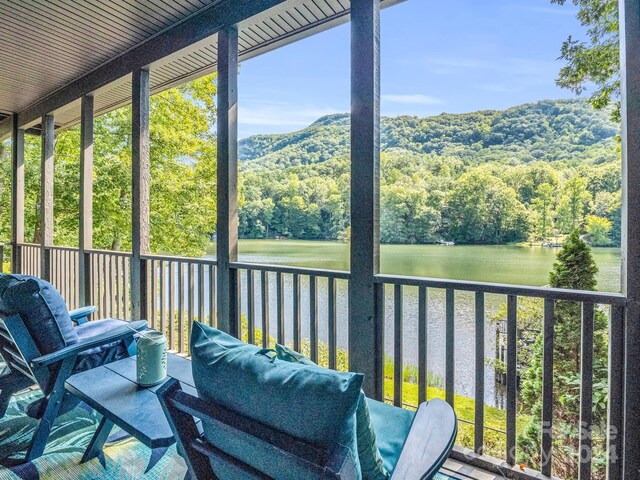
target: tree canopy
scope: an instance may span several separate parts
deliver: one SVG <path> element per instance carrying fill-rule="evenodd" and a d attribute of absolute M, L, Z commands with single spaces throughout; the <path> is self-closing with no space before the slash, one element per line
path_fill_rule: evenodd
<path fill-rule="evenodd" d="M 150 153 L 151 168 L 150 202 L 151 247 L 154 252 L 201 256 L 209 242 L 209 235 L 215 231 L 216 214 L 215 189 L 216 167 L 215 159 L 216 143 L 210 127 L 215 121 L 215 77 L 210 75 L 151 97 Z M 131 248 L 131 108 L 126 106 L 95 119 L 93 198 L 94 248 L 126 250 Z M 79 163 L 79 128 L 75 127 L 57 134 L 54 152 L 55 165 L 54 190 L 54 241 L 56 245 L 76 246 L 78 241 Z M 25 241 L 39 242 L 39 224 L 40 138 L 27 135 L 25 141 Z M 4 158 L 0 165 L 0 194 L 3 205 L 10 205 L 11 163 L 8 159 L 9 151 L 6 144 L 0 153 Z M 4 238 L 9 238 L 11 215 L 0 215 L 0 232 Z"/>

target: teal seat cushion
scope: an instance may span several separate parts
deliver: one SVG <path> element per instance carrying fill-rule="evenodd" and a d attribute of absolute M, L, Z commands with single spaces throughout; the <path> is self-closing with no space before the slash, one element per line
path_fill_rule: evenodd
<path fill-rule="evenodd" d="M 397 463 L 406 439 L 409 433 L 416 412 L 414 412 L 371 399 L 367 399 L 372 424 L 376 433 L 377 445 L 378 449 L 383 460 L 383 465 L 388 472 L 392 473 Z"/>
<path fill-rule="evenodd" d="M 195 322 L 193 327 L 191 339 L 192 368 L 196 388 L 199 396 L 257 422 L 290 435 L 326 451 L 348 450 L 351 462 L 357 470 L 357 478 L 361 477 L 357 460 L 355 425 L 355 414 L 363 379 L 362 374 L 344 373 L 282 361 L 263 354 L 258 347 L 246 344 L 220 331 Z M 289 456 L 269 444 L 211 422 L 203 422 L 204 438 L 213 445 L 265 474 L 274 478 L 296 480 L 301 478 L 320 479 L 326 476 L 311 474 L 308 466 L 300 462 L 292 462 Z M 225 469 L 217 468 L 219 473 Z"/>
<path fill-rule="evenodd" d="M 363 479 L 368 480 L 384 480 L 389 478 L 389 474 L 383 465 L 383 461 L 377 447 L 376 436 L 375 430 L 371 422 L 367 401 L 365 394 L 361 392 L 356 413 L 356 429 L 358 456 L 362 473 Z M 276 349 L 277 357 L 286 361 L 308 365 L 317 366 L 314 362 L 305 356 L 286 346 L 276 344 Z"/>
<path fill-rule="evenodd" d="M 3 278 L 1 283 L 6 286 L 2 295 L 2 307 L 5 314 L 19 314 L 39 350 L 43 354 L 51 353 L 78 342 L 78 337 L 68 312 L 67 307 L 61 295 L 48 281 L 35 277 L 6 275 L 14 280 Z"/>

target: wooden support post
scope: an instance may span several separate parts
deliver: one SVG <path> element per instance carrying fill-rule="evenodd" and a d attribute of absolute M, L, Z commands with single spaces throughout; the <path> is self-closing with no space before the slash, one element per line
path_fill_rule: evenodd
<path fill-rule="evenodd" d="M 149 71 L 145 69 L 135 69 L 132 74 L 132 252 L 130 278 L 131 284 L 131 316 L 133 320 L 143 319 L 147 317 L 146 264 L 141 255 L 149 254 L 150 248 L 149 215 L 150 189 L 150 165 L 149 148 L 150 144 L 149 133 L 150 94 Z"/>
<path fill-rule="evenodd" d="M 50 263 L 48 247 L 53 246 L 53 204 L 54 182 L 54 119 L 53 115 L 49 114 L 42 117 L 41 174 L 40 209 L 41 258 L 41 267 L 40 271 L 42 279 L 50 280 Z"/>
<path fill-rule="evenodd" d="M 236 27 L 229 27 L 218 33 L 218 60 L 217 157 L 218 161 L 217 174 L 217 288 L 218 308 L 217 312 L 218 328 L 237 337 L 239 333 L 238 305 L 240 301 L 238 291 L 237 270 L 231 268 L 230 263 L 237 261 L 238 244 L 237 177 L 237 83 L 238 61 L 238 33 Z"/>
<path fill-rule="evenodd" d="M 18 115 L 14 114 L 12 120 L 12 231 L 11 236 L 12 250 L 11 269 L 12 273 L 21 273 L 22 256 L 20 244 L 24 243 L 24 191 L 25 187 L 24 178 L 24 130 L 18 127 Z"/>
<path fill-rule="evenodd" d="M 621 0 L 619 4 L 620 12 L 620 29 L 622 132 L 622 176 L 623 180 L 622 235 L 622 293 L 626 295 L 628 300 L 624 325 L 624 332 L 610 332 L 614 335 L 623 335 L 625 358 L 624 401 L 624 432 L 612 432 L 623 437 L 623 461 L 622 478 L 628 480 L 637 479 L 640 474 L 640 386 L 640 300 L 640 219 L 637 214 L 640 210 L 640 55 L 640 0 Z M 618 476 L 616 471 L 619 460 L 608 469 L 612 479 Z"/>
<path fill-rule="evenodd" d="M 351 239 L 350 249 L 351 277 L 349 293 L 349 367 L 351 371 L 365 373 L 364 391 L 371 397 L 379 400 L 383 399 L 383 311 L 378 311 L 378 307 L 384 304 L 376 298 L 376 292 L 385 292 L 375 288 L 375 275 L 379 273 L 379 189 L 380 141 L 380 0 L 352 0 L 351 5 Z"/>
<path fill-rule="evenodd" d="M 94 100 L 93 95 L 84 95 L 81 100 L 80 147 L 80 188 L 79 211 L 80 215 L 79 226 L 78 279 L 79 306 L 84 306 L 91 303 L 90 263 L 89 254 L 85 251 L 93 248 L 92 241 L 92 209 L 93 175 L 94 109 Z"/>

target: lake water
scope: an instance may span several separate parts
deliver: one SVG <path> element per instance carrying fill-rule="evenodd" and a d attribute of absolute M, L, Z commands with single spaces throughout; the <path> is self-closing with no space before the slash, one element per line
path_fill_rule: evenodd
<path fill-rule="evenodd" d="M 429 245 L 382 245 L 381 250 L 381 273 L 539 286 L 546 285 L 558 249 L 520 246 L 451 246 Z M 296 241 L 287 240 L 241 240 L 239 248 L 240 261 L 339 270 L 349 270 L 349 244 L 340 242 Z M 472 293 L 460 292 L 456 294 L 455 322 L 456 328 L 455 348 L 456 356 L 456 392 L 469 396 L 474 394 L 474 368 L 475 328 L 474 301 Z M 434 377 L 444 378 L 445 356 L 444 346 L 445 320 L 444 290 L 429 288 L 428 315 L 427 367 Z M 502 393 L 495 385 L 491 360 L 495 359 L 496 351 L 495 323 L 490 321 L 504 300 L 504 296 L 486 295 L 485 357 L 486 403 L 493 405 L 502 405 Z M 414 365 L 418 364 L 417 327 L 417 288 L 404 288 L 403 346 L 405 363 Z M 593 255 L 599 269 L 598 286 L 601 291 L 618 292 L 620 288 L 620 250 L 613 248 L 593 248 Z M 338 346 L 347 348 L 347 283 L 339 281 L 337 287 L 338 333 Z M 385 349 L 388 356 L 393 356 L 393 290 L 387 287 L 385 307 Z M 319 281 L 319 334 L 321 339 L 327 340 L 327 293 L 326 280 Z M 309 307 L 308 280 L 303 276 L 301 284 L 302 335 L 309 338 Z M 292 337 L 292 312 L 291 277 L 286 275 L 284 279 L 285 297 L 285 326 L 288 342 Z M 275 336 L 276 301 L 275 280 L 274 275 L 270 279 L 270 298 L 271 334 Z M 259 318 L 261 310 L 258 280 L 256 276 L 255 286 L 256 310 Z M 242 311 L 246 314 L 246 277 L 242 276 Z M 215 256 L 215 246 L 211 246 L 210 256 Z"/>
<path fill-rule="evenodd" d="M 551 248 L 520 246 L 465 246 L 419 245 L 381 245 L 381 273 L 441 278 L 540 286 L 548 284 L 548 275 L 559 249 Z M 240 261 L 341 270 L 349 270 L 349 243 L 340 242 L 279 240 L 241 240 L 239 247 Z M 598 290 L 610 292 L 620 292 L 620 250 L 616 248 L 593 248 L 592 253 L 598 267 Z M 215 254 L 215 245 L 209 253 Z"/>

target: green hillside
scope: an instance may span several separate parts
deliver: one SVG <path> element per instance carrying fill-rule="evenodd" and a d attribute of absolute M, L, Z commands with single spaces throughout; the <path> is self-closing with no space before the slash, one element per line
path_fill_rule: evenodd
<path fill-rule="evenodd" d="M 424 118 L 405 116 L 382 119 L 381 143 L 382 151 L 399 148 L 415 153 L 446 155 L 453 155 L 468 163 L 487 161 L 531 162 L 538 160 L 549 162 L 562 160 L 575 163 L 611 161 L 615 159 L 614 142 L 618 127 L 610 121 L 610 112 L 605 110 L 596 111 L 584 99 L 545 101 L 517 106 L 503 111 L 485 111 L 462 114 L 445 114 Z M 285 167 L 318 163 L 349 153 L 349 115 L 335 114 L 321 118 L 305 129 L 287 134 L 254 136 L 240 141 L 239 153 L 244 169 L 259 167 Z"/>
<path fill-rule="evenodd" d="M 384 243 L 429 243 L 448 239 L 459 243 L 486 244 L 549 240 L 578 228 L 584 229 L 593 245 L 619 244 L 620 226 L 620 191 L 621 177 L 616 125 L 610 121 L 610 111 L 595 110 L 583 99 L 540 102 L 518 106 L 502 111 L 486 111 L 463 114 L 446 114 L 424 118 L 404 116 L 383 119 L 381 137 L 381 238 Z M 340 239 L 349 237 L 349 115 L 336 114 L 321 118 L 305 129 L 288 134 L 254 136 L 240 141 L 240 235 L 246 238 L 283 237 L 305 239 Z"/>

